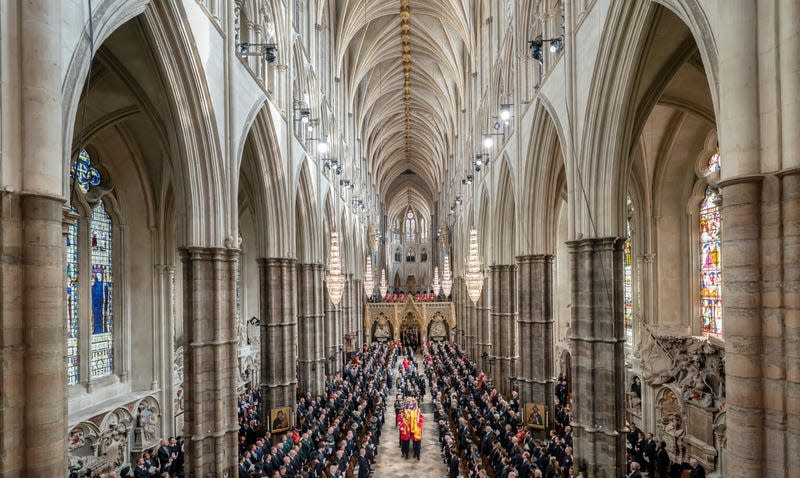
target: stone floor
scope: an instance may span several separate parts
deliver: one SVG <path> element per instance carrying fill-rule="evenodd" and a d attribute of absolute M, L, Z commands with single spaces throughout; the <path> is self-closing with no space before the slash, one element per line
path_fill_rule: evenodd
<path fill-rule="evenodd" d="M 394 423 L 393 395 L 390 395 L 386 418 L 382 431 L 378 455 L 373 469 L 375 478 L 447 478 L 447 468 L 442 461 L 441 452 L 438 441 L 437 428 L 433 420 L 433 406 L 429 395 L 425 395 L 425 401 L 420 405 L 424 418 L 420 460 L 413 459 L 413 449 L 409 454 L 409 459 L 402 458 L 399 445 L 399 433 Z"/>

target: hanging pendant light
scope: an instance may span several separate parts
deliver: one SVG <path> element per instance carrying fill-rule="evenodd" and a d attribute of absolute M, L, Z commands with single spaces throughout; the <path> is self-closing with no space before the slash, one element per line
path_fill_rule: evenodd
<path fill-rule="evenodd" d="M 480 263 L 478 254 L 477 233 L 476 229 L 470 229 L 469 255 L 467 262 L 467 269 L 465 279 L 468 294 L 473 303 L 477 303 L 480 297 L 484 281 L 484 277 L 480 267 Z"/>
<path fill-rule="evenodd" d="M 443 294 L 447 297 L 449 296 L 453 285 L 451 273 L 449 263 L 448 254 L 444 254 L 444 261 L 443 276 L 441 284 Z"/>
<path fill-rule="evenodd" d="M 364 287 L 365 293 L 368 297 L 372 296 L 374 288 L 374 281 L 372 268 L 371 257 L 368 255 L 366 259 L 366 270 L 364 283 Z"/>
<path fill-rule="evenodd" d="M 337 307 L 341 300 L 344 290 L 346 281 L 346 277 L 342 272 L 342 266 L 340 254 L 338 232 L 331 232 L 331 242 L 329 270 L 326 278 L 326 282 L 331 301 Z"/>
<path fill-rule="evenodd" d="M 388 291 L 388 286 L 386 278 L 386 273 L 385 269 L 383 269 L 381 275 L 379 289 L 380 289 L 381 297 L 385 297 Z"/>
<path fill-rule="evenodd" d="M 439 277 L 438 267 L 435 267 L 434 270 L 433 289 L 435 294 L 438 295 L 440 291 L 441 287 Z"/>

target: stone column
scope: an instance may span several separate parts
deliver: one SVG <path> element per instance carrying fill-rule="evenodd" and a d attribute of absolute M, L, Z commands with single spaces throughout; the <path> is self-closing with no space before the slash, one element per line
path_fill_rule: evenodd
<path fill-rule="evenodd" d="M 360 350 L 360 348 L 363 343 L 363 326 L 364 322 L 363 318 L 364 312 L 364 303 L 365 297 L 363 280 L 359 279 L 354 279 L 353 284 L 353 293 L 354 297 L 353 306 L 353 330 L 354 350 Z"/>
<path fill-rule="evenodd" d="M 67 428 L 64 299 L 64 240 L 62 234 L 62 178 L 64 162 L 62 150 L 62 106 L 61 77 L 54 72 L 61 71 L 61 2 L 28 1 L 17 2 L 3 13 L 13 13 L 13 18 L 4 19 L 3 41 L 7 43 L 2 93 L 5 98 L 3 116 L 3 183 L 21 192 L 3 191 L 0 195 L 0 240 L 2 293 L 0 297 L 0 396 L 0 462 L 3 476 L 63 476 L 68 466 L 65 435 Z"/>
<path fill-rule="evenodd" d="M 186 463 L 188 474 L 196 476 L 221 476 L 234 473 L 237 466 L 237 451 L 238 429 L 236 411 L 237 357 L 235 260 L 240 252 L 236 249 L 192 247 L 180 250 L 183 271 L 184 347 L 184 377 L 185 401 L 184 430 L 190 434 L 186 450 Z"/>
<path fill-rule="evenodd" d="M 478 344 L 479 342 L 477 316 L 474 310 L 474 306 L 468 296 L 465 282 L 463 278 L 459 278 L 457 283 L 461 305 L 463 319 L 467 333 L 465 336 L 465 350 L 470 359 L 478 363 L 480 353 Z"/>
<path fill-rule="evenodd" d="M 324 286 L 325 292 L 325 320 L 324 325 L 325 347 L 325 356 L 328 361 L 327 374 L 333 374 L 339 372 L 342 368 L 342 353 L 339 349 L 343 349 L 342 322 L 341 303 L 335 307 L 332 302 L 326 286 Z"/>
<path fill-rule="evenodd" d="M 491 305 L 491 294 L 490 287 L 491 283 L 488 277 L 485 277 L 480 297 L 477 303 L 474 304 L 472 321 L 476 324 L 478 339 L 477 347 L 478 363 L 487 376 L 493 376 L 493 364 L 491 360 L 493 343 L 491 333 L 490 315 Z M 467 297 L 468 304 L 472 304 L 471 298 Z"/>
<path fill-rule="evenodd" d="M 581 467 L 589 477 L 613 478 L 625 473 L 624 416 L 624 350 L 622 253 L 625 238 L 593 238 L 567 242 L 570 252 L 571 298 L 571 340 L 573 392 L 573 407 L 572 425 L 575 435 L 575 455 L 584 460 Z"/>
<path fill-rule="evenodd" d="M 297 299 L 296 284 L 297 276 L 295 259 L 283 258 L 258 258 L 260 295 L 261 372 L 262 416 L 267 417 L 270 409 L 278 407 L 293 407 L 296 402 L 296 360 L 298 356 L 297 343 Z"/>
<path fill-rule="evenodd" d="M 325 318 L 323 302 L 324 297 L 323 284 L 324 264 L 299 264 L 298 269 L 299 276 L 298 287 L 298 345 L 300 374 L 301 380 L 300 387 L 301 393 L 310 392 L 315 396 L 324 392 L 325 357 L 324 342 L 324 326 L 323 322 Z"/>
<path fill-rule="evenodd" d="M 545 404 L 549 414 L 549 421 L 553 422 L 554 412 L 554 356 L 553 341 L 554 337 L 553 306 L 553 255 L 540 254 L 517 257 L 518 266 L 519 328 L 519 349 L 526 352 L 521 354 L 518 367 L 520 399 L 522 403 L 531 402 Z"/>
<path fill-rule="evenodd" d="M 345 345 L 344 352 L 348 352 L 352 343 L 353 317 L 352 318 L 353 309 L 352 305 L 353 295 L 352 284 L 353 286 L 352 275 L 347 275 L 347 279 L 345 285 L 340 304 L 343 340 Z"/>
<path fill-rule="evenodd" d="M 721 210 L 723 229 L 721 254 L 724 265 L 722 286 L 726 371 L 726 389 L 728 470 L 734 476 L 750 476 L 764 473 L 764 393 L 762 373 L 761 270 L 760 258 L 761 242 L 759 231 L 761 214 L 760 207 L 762 190 L 760 177 L 749 181 L 723 185 Z"/>
<path fill-rule="evenodd" d="M 480 355 L 481 348 L 480 347 L 481 336 L 479 335 L 479 331 L 477 319 L 477 312 L 474 304 L 468 296 L 464 280 L 460 278 L 459 285 L 459 292 L 463 316 L 465 321 L 473 332 L 475 338 L 474 342 L 465 344 L 465 348 L 470 359 L 476 363 L 479 367 L 483 367 Z"/>
<path fill-rule="evenodd" d="M 786 409 L 786 427 L 787 459 L 784 470 L 800 471 L 800 168 L 781 176 L 781 208 L 785 219 L 782 223 L 783 237 L 783 278 L 782 282 L 784 317 L 785 326 L 782 331 L 772 332 L 780 340 L 781 333 L 785 347 L 784 361 Z"/>
<path fill-rule="evenodd" d="M 491 331 L 493 347 L 491 356 L 494 360 L 493 371 L 494 383 L 498 390 L 506 397 L 510 396 L 511 388 L 510 376 L 516 377 L 517 347 L 517 316 L 516 265 L 496 265 L 490 267 L 490 272 L 492 287 Z"/>
<path fill-rule="evenodd" d="M 456 326 L 463 331 L 462 340 L 459 345 L 471 359 L 475 358 L 471 355 L 469 339 L 469 317 L 467 316 L 465 298 L 463 294 L 462 283 L 461 278 L 455 278 L 451 290 L 451 299 L 455 305 L 456 315 Z"/>

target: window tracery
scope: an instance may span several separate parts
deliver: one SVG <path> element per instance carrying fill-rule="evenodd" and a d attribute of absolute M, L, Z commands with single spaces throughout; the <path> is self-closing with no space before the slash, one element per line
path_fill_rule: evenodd
<path fill-rule="evenodd" d="M 71 177 L 76 195 L 70 210 L 79 220 L 67 226 L 65 238 L 65 289 L 66 295 L 65 320 L 67 328 L 67 381 L 70 386 L 86 379 L 95 379 L 114 373 L 114 222 L 102 198 L 111 189 L 100 185 L 104 182 L 100 171 L 92 165 L 91 156 L 83 149 L 71 165 Z M 82 337 L 89 342 L 84 346 L 80 346 Z M 81 362 L 85 364 L 82 373 Z"/>

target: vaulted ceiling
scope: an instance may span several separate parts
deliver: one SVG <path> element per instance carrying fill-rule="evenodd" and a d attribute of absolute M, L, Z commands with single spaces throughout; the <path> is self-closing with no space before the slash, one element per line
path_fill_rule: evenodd
<path fill-rule="evenodd" d="M 355 116 L 363 151 L 381 197 L 388 210 L 399 208 L 411 200 L 428 204 L 414 204 L 417 209 L 430 210 L 442 185 L 446 159 L 453 149 L 457 112 L 463 107 L 465 91 L 464 78 L 472 42 L 471 0 L 337 0 L 338 19 L 336 36 L 338 45 L 337 74 L 346 81 L 351 92 L 350 105 Z"/>

